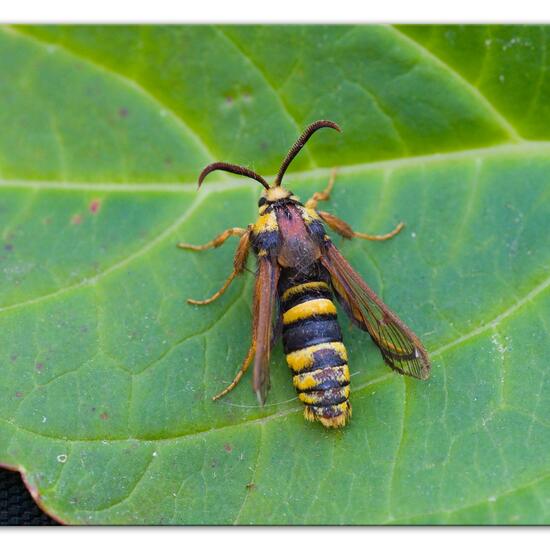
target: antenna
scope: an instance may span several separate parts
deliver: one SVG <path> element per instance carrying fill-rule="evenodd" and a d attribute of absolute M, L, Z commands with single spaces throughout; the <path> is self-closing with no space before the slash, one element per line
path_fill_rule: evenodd
<path fill-rule="evenodd" d="M 254 179 L 263 185 L 267 189 L 269 189 L 269 185 L 263 177 L 248 168 L 223 162 L 215 162 L 205 167 L 199 176 L 198 185 L 200 186 L 207 175 L 216 170 L 220 170 L 248 177 Z"/>
<path fill-rule="evenodd" d="M 274 186 L 280 186 L 283 177 L 289 165 L 309 139 L 313 133 L 320 129 L 325 127 L 332 128 L 341 133 L 341 130 L 337 123 L 327 120 L 319 120 L 309 125 L 294 144 L 289 151 L 280 168 L 275 181 Z"/>

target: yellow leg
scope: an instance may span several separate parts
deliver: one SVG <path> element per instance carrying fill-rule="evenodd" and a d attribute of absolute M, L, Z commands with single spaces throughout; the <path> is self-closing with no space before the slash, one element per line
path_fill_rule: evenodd
<path fill-rule="evenodd" d="M 329 201 L 331 192 L 334 185 L 336 174 L 336 169 L 332 169 L 330 177 L 327 186 L 324 191 L 320 192 L 315 192 L 313 195 L 305 204 L 306 207 L 316 209 L 318 201 Z"/>
<path fill-rule="evenodd" d="M 202 246 L 188 245 L 181 243 L 177 246 L 181 248 L 190 248 L 194 250 L 203 250 L 209 247 L 216 247 L 221 245 L 230 236 L 234 234 L 240 234 L 241 238 L 235 253 L 233 264 L 234 268 L 232 272 L 218 291 L 208 299 L 202 300 L 188 299 L 187 302 L 194 305 L 206 305 L 211 303 L 222 296 L 236 276 L 243 272 L 245 267 L 249 249 L 251 225 L 246 230 L 238 228 L 228 229 L 217 237 L 212 241 Z"/>
<path fill-rule="evenodd" d="M 208 299 L 201 300 L 187 299 L 187 303 L 195 305 L 206 305 L 211 303 L 220 297 L 226 291 L 230 284 L 238 273 L 234 270 L 227 279 L 219 290 Z"/>
<path fill-rule="evenodd" d="M 177 246 L 182 249 L 186 249 L 190 250 L 201 251 L 221 246 L 229 237 L 234 236 L 241 236 L 247 232 L 247 229 L 239 228 L 231 228 L 226 230 L 217 236 L 211 241 L 203 245 L 195 245 L 184 243 L 178 243 Z"/>
<path fill-rule="evenodd" d="M 354 232 L 354 237 L 374 241 L 383 241 L 391 238 L 397 234 L 402 230 L 405 225 L 403 222 L 399 222 L 397 226 L 393 230 L 388 233 L 381 235 L 370 235 L 370 234 Z"/>
<path fill-rule="evenodd" d="M 231 383 L 221 392 L 212 397 L 212 400 L 217 400 L 224 396 L 236 387 L 242 377 L 248 369 L 251 363 L 254 356 L 255 348 L 254 342 L 250 348 L 239 370 Z"/>
<path fill-rule="evenodd" d="M 372 235 L 364 233 L 356 232 L 344 221 L 330 213 L 323 211 L 319 211 L 318 214 L 327 224 L 332 229 L 345 238 L 349 239 L 358 238 L 375 241 L 383 241 L 391 238 L 401 231 L 404 226 L 404 222 L 401 222 L 389 233 L 381 235 Z"/>

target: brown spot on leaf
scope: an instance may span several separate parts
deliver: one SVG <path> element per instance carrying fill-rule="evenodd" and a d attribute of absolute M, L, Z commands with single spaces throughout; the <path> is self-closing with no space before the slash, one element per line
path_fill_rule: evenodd
<path fill-rule="evenodd" d="M 13 249 L 13 244 L 9 243 L 8 243 L 4 245 L 4 249 L 9 252 L 11 252 Z"/>
<path fill-rule="evenodd" d="M 82 217 L 80 214 L 76 214 L 72 216 L 71 220 L 71 224 L 74 225 L 78 225 L 82 223 Z"/>
<path fill-rule="evenodd" d="M 35 366 L 36 370 L 39 372 L 41 372 L 44 368 L 44 364 L 42 363 L 37 363 Z"/>
<path fill-rule="evenodd" d="M 252 482 L 246 484 L 246 488 L 249 490 L 254 490 L 256 488 L 256 484 Z"/>
<path fill-rule="evenodd" d="M 24 393 L 20 391 L 16 391 L 15 393 L 15 397 L 18 398 L 19 398 L 23 397 Z"/>
<path fill-rule="evenodd" d="M 14 354 L 10 356 L 10 358 L 12 362 L 15 362 L 16 361 L 18 356 Z"/>
<path fill-rule="evenodd" d="M 92 214 L 97 214 L 99 211 L 101 206 L 101 202 L 99 199 L 96 199 L 92 200 L 89 206 L 89 209 Z"/>
<path fill-rule="evenodd" d="M 123 107 L 121 107 L 120 109 L 119 107 L 118 113 L 121 118 L 125 118 L 127 117 L 129 113 L 127 108 Z"/>
<path fill-rule="evenodd" d="M 225 451 L 229 453 L 232 452 L 232 447 L 229 443 L 225 443 L 224 446 Z"/>
<path fill-rule="evenodd" d="M 104 411 L 100 414 L 100 419 L 105 420 L 107 420 L 109 417 L 108 413 Z"/>

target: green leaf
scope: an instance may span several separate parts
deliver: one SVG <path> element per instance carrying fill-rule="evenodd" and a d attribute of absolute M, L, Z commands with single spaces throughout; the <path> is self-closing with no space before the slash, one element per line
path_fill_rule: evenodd
<path fill-rule="evenodd" d="M 452 523 L 548 523 L 550 519 L 550 397 L 546 360 L 549 355 L 550 83 L 545 55 L 549 39 L 547 27 L 389 27 L 385 26 L 181 27 L 1 27 L 0 32 L 0 393 L 0 462 L 20 470 L 42 508 L 67 523 L 291 524 Z M 254 181 L 212 174 L 198 194 L 195 181 L 202 166 L 215 159 L 245 164 L 264 174 L 274 174 L 288 148 L 307 124 L 322 117 L 337 121 L 345 132 L 319 131 L 291 167 L 286 183 L 304 199 L 325 186 L 332 166 L 339 167 L 334 194 L 325 207 L 361 231 L 386 232 L 402 219 L 407 228 L 390 242 L 338 242 L 345 256 L 424 341 L 434 364 L 429 382 L 406 379 L 388 370 L 370 338 L 339 315 L 350 357 L 354 416 L 348 428 L 333 432 L 305 421 L 279 345 L 272 359 L 272 388 L 265 408 L 258 407 L 247 378 L 220 403 L 209 399 L 233 378 L 250 341 L 252 273 L 241 277 L 218 302 L 206 307 L 189 307 L 184 299 L 210 296 L 230 273 L 234 244 L 200 254 L 176 249 L 177 241 L 203 243 L 226 228 L 253 222 L 260 188 Z"/>

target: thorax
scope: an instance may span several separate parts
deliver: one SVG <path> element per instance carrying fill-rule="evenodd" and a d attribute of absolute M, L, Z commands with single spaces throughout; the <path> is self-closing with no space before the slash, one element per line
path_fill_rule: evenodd
<path fill-rule="evenodd" d="M 318 260 L 321 255 L 321 246 L 324 234 L 324 227 L 316 212 L 295 201 L 280 201 L 280 202 L 268 205 L 260 209 L 260 215 L 253 228 L 253 243 L 256 254 L 261 255 L 269 255 L 276 258 L 280 266 L 298 269 L 304 269 Z"/>

